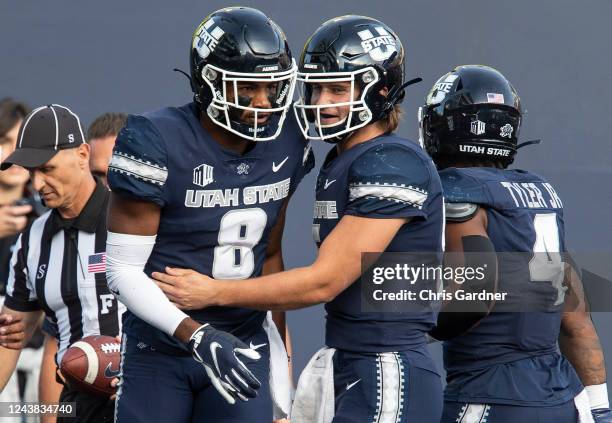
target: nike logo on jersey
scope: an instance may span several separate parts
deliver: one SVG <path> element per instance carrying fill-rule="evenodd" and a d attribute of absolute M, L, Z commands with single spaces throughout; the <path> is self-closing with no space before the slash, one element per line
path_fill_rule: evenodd
<path fill-rule="evenodd" d="M 256 350 L 261 347 L 267 345 L 266 343 L 258 344 L 260 345 L 254 345 L 251 341 L 249 347 L 249 348 L 253 350 Z"/>
<path fill-rule="evenodd" d="M 346 391 L 350 390 L 353 386 L 354 386 L 362 380 L 360 379 L 357 380 L 349 384 L 347 382 Z"/>
<path fill-rule="evenodd" d="M 273 172 L 276 173 L 286 162 L 289 158 L 289 156 L 287 156 L 284 160 L 277 165 L 273 161 L 272 168 Z"/>
<path fill-rule="evenodd" d="M 222 375 L 220 369 L 218 365 L 217 354 L 217 349 L 222 348 L 222 346 L 217 342 L 212 342 L 210 345 L 210 349 L 214 364 L 218 375 Z"/>
<path fill-rule="evenodd" d="M 112 362 L 110 362 L 105 369 L 104 374 L 105 377 L 108 378 L 115 378 L 119 376 L 120 372 L 120 368 L 119 368 L 116 370 L 112 370 Z"/>
<path fill-rule="evenodd" d="M 330 182 L 327 178 L 324 185 L 324 190 L 326 190 L 329 186 L 335 182 L 337 181 L 335 180 L 331 180 Z"/>

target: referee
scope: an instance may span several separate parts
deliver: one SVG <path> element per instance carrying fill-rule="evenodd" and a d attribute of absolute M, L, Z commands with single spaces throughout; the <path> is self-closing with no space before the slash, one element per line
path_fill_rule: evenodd
<path fill-rule="evenodd" d="M 108 290 L 105 274 L 106 216 L 108 191 L 102 183 L 94 178 L 88 169 L 89 146 L 85 141 L 78 116 L 64 106 L 53 105 L 36 108 L 24 120 L 19 132 L 17 148 L 0 166 L 3 170 L 15 164 L 29 169 L 32 185 L 51 210 L 41 216 L 20 236 L 13 253 L 2 320 L 6 322 L 6 315 L 11 315 L 13 320 L 21 320 L 25 326 L 27 335 L 31 333 L 43 312 L 56 331 L 59 348 L 55 359 L 58 366 L 68 346 L 84 337 L 99 334 L 113 336 L 119 335 L 121 314 L 125 309 Z M 106 398 L 77 391 L 65 385 L 59 401 L 76 402 L 76 419 L 69 418 L 69 422 L 109 422 L 113 420 L 114 402 Z M 4 387 L 14 370 L 19 351 L 0 346 L 0 390 Z"/>

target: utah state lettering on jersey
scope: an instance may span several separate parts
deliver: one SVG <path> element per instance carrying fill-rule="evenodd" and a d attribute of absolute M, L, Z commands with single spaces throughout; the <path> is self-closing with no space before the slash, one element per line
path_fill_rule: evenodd
<path fill-rule="evenodd" d="M 499 264 L 499 290 L 503 292 L 508 284 L 520 284 L 520 291 L 527 297 L 545 297 L 549 303 L 549 312 L 540 311 L 523 313 L 498 311 L 504 305 L 496 305 L 493 312 L 467 333 L 444 343 L 444 359 L 448 383 L 445 393 L 446 401 L 493 403 L 528 406 L 554 406 L 570 400 L 583 388 L 571 365 L 557 350 L 565 290 L 561 280 L 546 281 L 533 274 L 539 266 L 534 260 L 557 257 L 565 251 L 563 204 L 554 187 L 541 176 L 522 170 L 508 170 L 492 168 L 449 168 L 440 172 L 446 203 L 475 203 L 485 210 L 487 215 L 487 233 L 497 252 L 516 252 L 516 260 L 502 259 Z"/>
<path fill-rule="evenodd" d="M 350 215 L 371 218 L 410 218 L 409 222 L 401 227 L 385 251 L 390 252 L 427 252 L 431 253 L 442 252 L 443 223 L 443 201 L 440 181 L 432 161 L 417 144 L 391 134 L 382 136 L 357 145 L 338 155 L 335 147 L 330 151 L 318 175 L 314 213 L 313 235 L 319 246 L 332 231 L 344 215 Z M 326 345 L 341 349 L 360 352 L 415 351 L 415 360 L 424 362 L 420 365 L 434 370 L 425 348 L 425 333 L 433 327 L 436 317 L 434 312 L 412 313 L 385 313 L 361 312 L 361 283 L 358 279 L 325 307 L 327 312 Z"/>
<path fill-rule="evenodd" d="M 113 192 L 137 199 L 153 202 L 161 207 L 159 228 L 154 248 L 144 270 L 149 275 L 154 271 L 162 271 L 167 266 L 190 268 L 215 278 L 240 279 L 259 276 L 262 270 L 270 231 L 276 223 L 284 201 L 293 193 L 304 176 L 314 165 L 314 157 L 293 119 L 288 118 L 280 137 L 273 141 L 255 143 L 252 149 L 242 155 L 224 149 L 203 129 L 198 118 L 195 105 L 191 103 L 179 108 L 168 108 L 138 116 L 130 116 L 125 127 L 119 133 L 109 170 L 109 184 Z M 187 312 L 191 317 L 200 322 L 207 322 L 220 329 L 240 334 L 259 326 L 265 316 L 263 312 L 240 308 L 211 307 Z M 124 328 L 125 332 L 149 344 L 184 349 L 181 344 L 127 311 Z"/>

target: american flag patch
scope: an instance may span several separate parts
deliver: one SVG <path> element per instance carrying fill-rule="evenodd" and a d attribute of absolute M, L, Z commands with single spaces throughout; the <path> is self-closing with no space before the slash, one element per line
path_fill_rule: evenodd
<path fill-rule="evenodd" d="M 503 94 L 495 93 L 487 93 L 487 102 L 489 103 L 493 103 L 504 104 L 504 98 Z"/>
<path fill-rule="evenodd" d="M 88 273 L 98 273 L 106 271 L 106 253 L 100 253 L 96 254 L 88 256 Z"/>

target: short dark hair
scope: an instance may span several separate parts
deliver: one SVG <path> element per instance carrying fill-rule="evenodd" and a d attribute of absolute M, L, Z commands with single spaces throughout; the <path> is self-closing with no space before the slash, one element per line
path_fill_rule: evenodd
<path fill-rule="evenodd" d="M 101 115 L 94 120 L 89 127 L 87 133 L 87 140 L 88 142 L 94 139 L 107 137 L 110 136 L 116 136 L 125 124 L 127 119 L 127 114 L 123 113 L 108 112 Z"/>
<path fill-rule="evenodd" d="M 5 135 L 8 132 L 21 120 L 29 114 L 31 110 L 29 106 L 24 103 L 17 101 L 9 97 L 7 97 L 0 100 L 0 137 Z"/>

